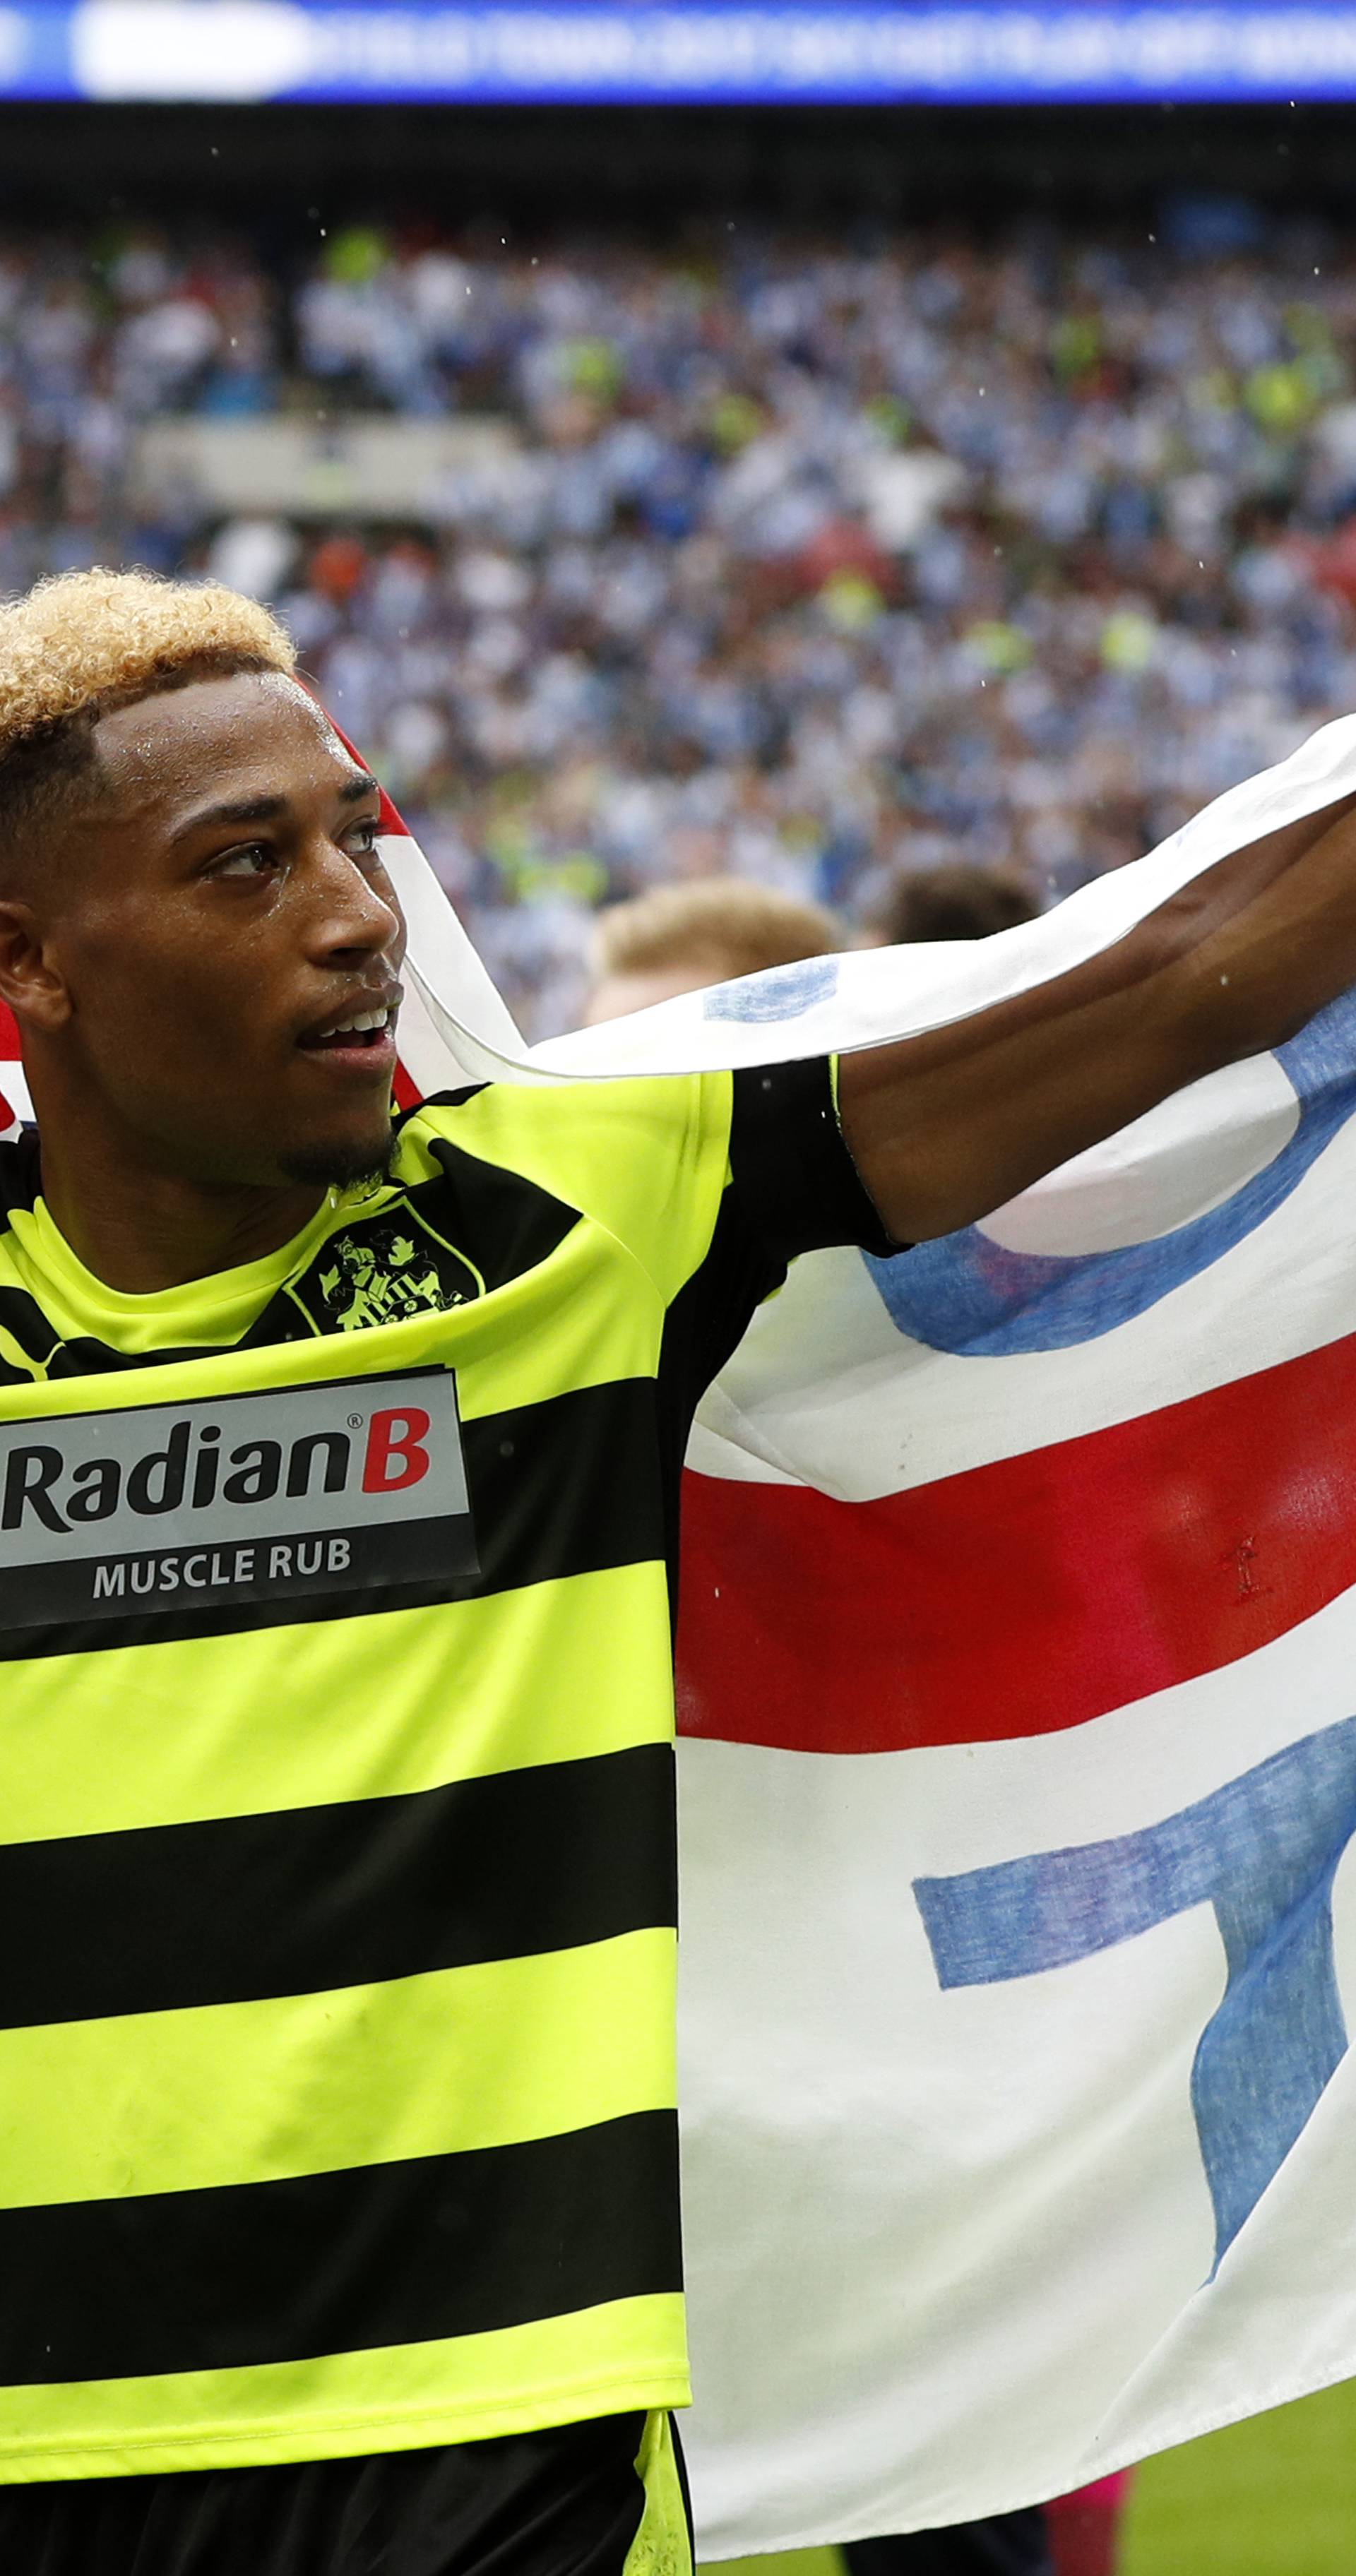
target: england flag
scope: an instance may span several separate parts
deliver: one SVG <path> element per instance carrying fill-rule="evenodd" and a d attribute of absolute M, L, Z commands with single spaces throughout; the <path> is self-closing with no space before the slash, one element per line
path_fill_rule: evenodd
<path fill-rule="evenodd" d="M 1276 1053 L 1209 1078 L 963 1234 L 884 1260 L 842 1250 L 798 1262 L 704 1403 L 689 1455 L 679 1651 L 685 2207 L 697 2405 L 688 2438 L 702 2554 L 712 2557 L 950 2522 L 1037 2500 L 1356 2369 L 1355 2077 L 1346 2045 L 1356 1989 L 1356 1009 L 1348 997 Z M 394 813 L 384 848 L 412 930 L 402 1093 L 473 1079 L 598 1079 L 818 1055 L 934 1028 L 1079 963 L 1216 859 L 1356 787 L 1356 718 L 1212 806 L 1159 851 L 1028 926 L 975 946 L 864 953 L 746 979 L 529 1052 Z M 0 1063 L 0 1091 L 23 1113 L 22 1078 Z"/>

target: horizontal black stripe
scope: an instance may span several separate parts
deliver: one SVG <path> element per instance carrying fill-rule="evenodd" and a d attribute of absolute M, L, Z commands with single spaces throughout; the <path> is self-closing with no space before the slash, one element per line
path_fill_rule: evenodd
<path fill-rule="evenodd" d="M 662 1558 L 664 1531 L 653 1378 L 618 1379 L 462 1424 L 463 1443 L 472 1517 L 482 1569 L 479 1589 L 494 1593 L 557 1577 Z"/>
<path fill-rule="evenodd" d="M 446 1591 L 453 1582 L 462 1593 L 474 1588 L 474 1540 L 469 1513 L 390 1524 L 371 1516 L 365 1523 L 321 1531 L 301 1544 L 258 1539 L 243 1546 L 181 1544 L 157 1551 L 145 1544 L 135 1552 L 48 1561 L 11 1573 L 0 1567 L 0 1624 L 38 1612 L 67 1628 L 112 1618 L 126 1626 L 129 1603 L 146 1607 L 206 1600 L 220 1613 L 292 1602 L 292 1617 L 307 1615 L 305 1604 L 335 1594 L 347 1603 L 355 1590 L 371 1591 L 390 1579 L 406 1587 L 413 1575 Z"/>
<path fill-rule="evenodd" d="M 673 1758 L 669 1745 L 648 1745 L 475 1779 L 402 1796 L 0 1847 L 0 2027 L 18 2027 L 306 1993 L 570 1947 L 676 1921 Z"/>
<path fill-rule="evenodd" d="M 294 1596 L 184 1614 L 179 1608 L 79 1623 L 63 1622 L 0 1630 L 0 1662 L 239 1632 L 319 1619 L 364 1615 L 504 1592 L 549 1579 L 664 1558 L 666 1541 L 655 1382 L 628 1377 L 464 1423 L 462 1436 L 479 1575 L 363 1586 L 300 1604 Z M 298 1505 L 297 1537 L 305 1537 L 304 1505 Z"/>
<path fill-rule="evenodd" d="M 0 2385 L 39 2384 L 261 2365 L 511 2327 L 626 2297 L 674 2291 L 680 2286 L 676 2120 L 668 2111 L 636 2114 L 552 2139 L 275 2182 L 0 2212 Z"/>

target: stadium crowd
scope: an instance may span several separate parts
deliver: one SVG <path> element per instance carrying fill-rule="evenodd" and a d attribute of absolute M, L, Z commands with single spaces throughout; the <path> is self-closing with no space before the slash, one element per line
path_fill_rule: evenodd
<path fill-rule="evenodd" d="M 176 239 L 135 226 L 97 240 L 11 234 L 0 258 L 0 589 L 96 559 L 214 570 L 276 600 L 330 706 L 385 774 L 532 1035 L 578 1015 L 593 907 L 663 880 L 725 869 L 832 908 L 868 936 L 900 872 L 959 857 L 1016 868 L 1042 901 L 1131 856 L 1356 698 L 1356 256 L 1315 225 L 1186 202 L 1132 233 L 1022 221 L 982 238 L 933 224 L 851 246 L 741 226 L 664 253 L 631 240 L 509 242 L 355 225 L 270 260 L 239 238 Z M 232 419 L 348 411 L 500 418 L 515 432 L 502 471 L 465 480 L 409 523 L 219 522 L 175 488 L 136 505 L 127 469 L 140 422 L 168 410 Z"/>

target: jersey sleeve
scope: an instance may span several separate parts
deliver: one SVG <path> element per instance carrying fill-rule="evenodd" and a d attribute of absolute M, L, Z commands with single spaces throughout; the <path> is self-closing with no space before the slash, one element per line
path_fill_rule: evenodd
<path fill-rule="evenodd" d="M 885 1254 L 902 1248 L 890 1240 L 855 1169 L 838 1124 L 833 1066 L 827 1058 L 739 1071 L 733 1076 L 728 1167 L 717 1217 L 706 1253 L 668 1309 L 661 1374 L 671 1431 L 682 1446 L 700 1397 L 734 1352 L 759 1305 L 784 1282 L 790 1259 L 811 1251 L 849 1245 Z"/>
<path fill-rule="evenodd" d="M 732 1088 L 728 1072 L 534 1087 L 500 1084 L 424 1104 L 405 1129 L 404 1154 L 436 1152 L 439 1137 L 506 1174 L 517 1174 L 569 1210 L 577 1210 L 604 1228 L 628 1251 L 667 1306 L 701 1264 L 712 1240 L 729 1174 Z"/>
<path fill-rule="evenodd" d="M 818 1060 L 737 1071 L 532 1088 L 500 1084 L 424 1104 L 405 1128 L 405 1178 L 443 1167 L 452 1148 L 500 1176 L 514 1246 L 501 1274 L 508 1277 L 552 1247 L 578 1211 L 608 1230 L 644 1272 L 664 1309 L 658 1379 L 668 1481 L 676 1510 L 678 1474 L 695 1404 L 737 1346 L 759 1305 L 783 1283 L 790 1260 L 817 1249 L 850 1244 L 884 1254 L 901 1248 L 891 1242 L 856 1172 L 838 1124 L 832 1063 Z M 522 1179 L 534 1184 L 542 1235 L 534 1250 L 526 1238 Z"/>
<path fill-rule="evenodd" d="M 739 1201 L 744 1224 L 783 1262 L 811 1250 L 851 1244 L 883 1255 L 902 1249 L 888 1235 L 852 1161 L 837 1118 L 835 1065 L 827 1058 L 740 1071 L 733 1076 L 729 1181 Z"/>
<path fill-rule="evenodd" d="M 476 1157 L 520 1175 L 605 1226 L 634 1257 L 668 1307 L 721 1254 L 702 1291 L 732 1304 L 739 1317 L 736 1340 L 757 1303 L 781 1282 L 790 1258 L 813 1249 L 851 1243 L 884 1253 L 893 1249 L 849 1157 L 838 1123 L 829 1059 L 754 1069 L 532 1088 L 501 1084 L 426 1105 L 409 1121 L 405 1149 L 426 1150 L 440 1133 Z"/>

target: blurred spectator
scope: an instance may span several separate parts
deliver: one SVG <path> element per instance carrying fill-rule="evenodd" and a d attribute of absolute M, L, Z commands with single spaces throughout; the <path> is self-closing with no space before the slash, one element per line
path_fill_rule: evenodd
<path fill-rule="evenodd" d="M 1035 918 L 1040 908 L 1021 881 L 1009 872 L 954 861 L 901 879 L 879 916 L 882 941 L 886 945 L 974 939 L 988 936 Z"/>
<path fill-rule="evenodd" d="M 734 877 L 713 877 L 659 888 L 600 913 L 595 942 L 596 982 L 585 1017 L 585 1026 L 624 1016 L 676 995 L 772 967 L 832 953 L 843 946 L 842 931 L 827 910 Z"/>
<path fill-rule="evenodd" d="M 1117 2576 L 1123 2516 L 1134 2477 L 1134 2470 L 1124 2470 L 1051 2502 L 1044 2508 L 1054 2562 L 1054 2576 Z"/>

